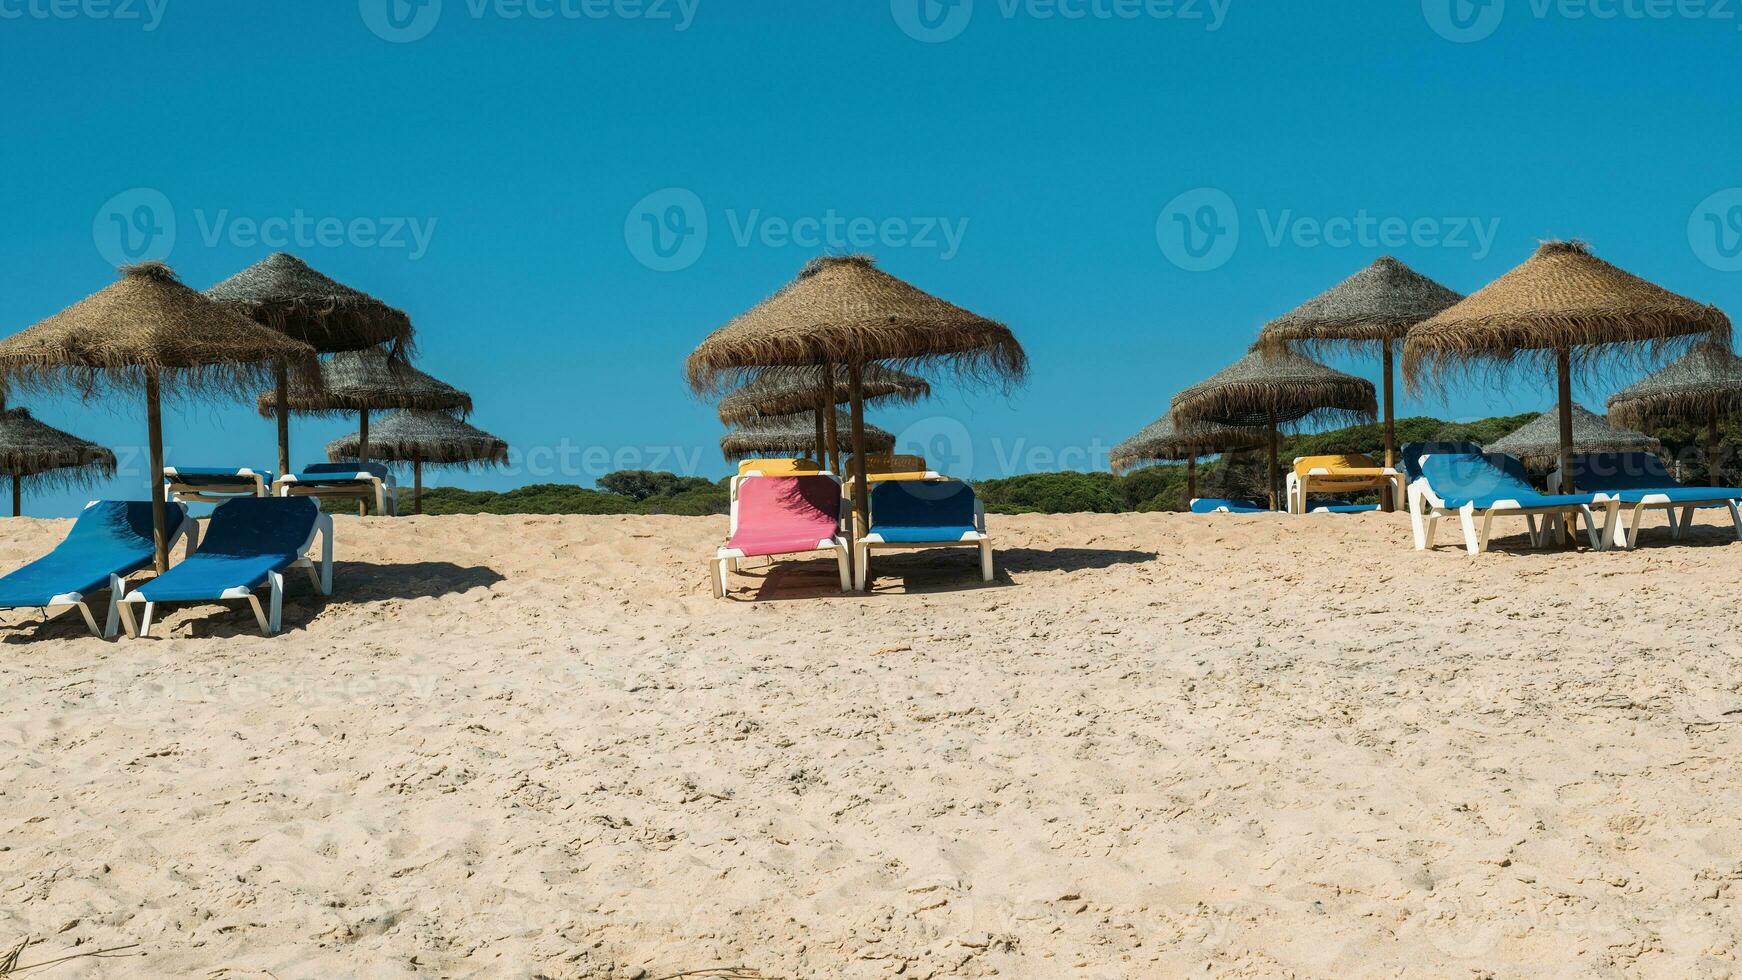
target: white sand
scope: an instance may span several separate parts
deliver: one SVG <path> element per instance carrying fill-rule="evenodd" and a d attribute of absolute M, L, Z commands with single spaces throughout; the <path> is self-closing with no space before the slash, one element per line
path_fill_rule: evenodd
<path fill-rule="evenodd" d="M 145 958 L 77 961 L 25 977 L 647 976 L 738 965 L 743 977 L 1730 976 L 1742 934 L 1742 674 L 1737 542 L 1710 526 L 1690 545 L 1669 545 L 1660 529 L 1634 554 L 1410 552 L 1405 519 L 1123 516 L 995 518 L 1001 580 L 980 586 L 970 552 L 879 558 L 878 595 L 843 598 L 820 560 L 735 576 L 732 600 L 710 599 L 701 558 L 724 531 L 724 519 L 488 517 L 340 521 L 337 596 L 323 603 L 296 579 L 282 637 L 261 639 L 244 607 L 180 609 L 153 640 L 99 643 L 77 621 L 10 613 L 0 663 L 0 951 L 31 935 L 22 963 L 137 941 Z M 60 538 L 66 522 L 0 521 L 0 568 L 13 568 Z"/>

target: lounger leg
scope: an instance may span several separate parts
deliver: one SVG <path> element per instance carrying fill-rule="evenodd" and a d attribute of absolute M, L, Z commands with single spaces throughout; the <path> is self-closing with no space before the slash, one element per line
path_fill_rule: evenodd
<path fill-rule="evenodd" d="M 316 585 L 321 595 L 331 595 L 333 590 L 334 564 L 334 525 L 330 515 L 322 514 L 316 524 L 321 536 L 321 559 L 320 576 Z"/>
<path fill-rule="evenodd" d="M 836 555 L 841 589 L 843 593 L 850 592 L 852 588 L 848 550 L 844 547 L 836 548 Z"/>
<path fill-rule="evenodd" d="M 270 622 L 257 594 L 250 594 L 248 598 L 251 608 L 256 616 L 258 624 L 263 634 L 271 636 Z"/>
<path fill-rule="evenodd" d="M 990 582 L 994 580 L 994 563 L 992 545 L 990 541 L 981 541 L 980 546 L 981 572 L 983 582 Z"/>
<path fill-rule="evenodd" d="M 1430 545 L 1430 539 L 1423 513 L 1424 497 L 1418 490 L 1411 489 L 1407 495 L 1415 546 L 1416 550 L 1426 550 Z"/>
<path fill-rule="evenodd" d="M 274 572 L 269 575 L 271 588 L 270 600 L 269 634 L 275 634 L 282 628 L 282 610 L 284 587 L 284 578 L 282 572 Z"/>
<path fill-rule="evenodd" d="M 739 566 L 736 558 L 727 558 L 724 563 L 725 572 L 731 574 L 737 574 L 739 571 Z"/>
<path fill-rule="evenodd" d="M 107 640 L 116 638 L 119 622 L 119 612 L 126 589 L 126 584 L 124 579 L 118 575 L 110 574 L 110 602 L 103 630 L 100 635 Z"/>
<path fill-rule="evenodd" d="M 1636 505 L 1632 510 L 1622 545 L 1625 550 L 1630 550 L 1637 546 L 1645 509 L 1643 505 Z M 1679 537 L 1675 530 L 1676 519 L 1673 510 L 1669 514 L 1672 531 L 1672 535 Z"/>
<path fill-rule="evenodd" d="M 1738 539 L 1742 541 L 1742 511 L 1735 500 L 1729 500 L 1727 504 L 1732 517 L 1733 524 L 1737 533 Z"/>
<path fill-rule="evenodd" d="M 1429 549 L 1433 548 L 1437 539 L 1437 534 L 1442 517 L 1435 515 L 1430 515 L 1427 520 L 1425 547 Z"/>
<path fill-rule="evenodd" d="M 1680 525 L 1680 532 L 1684 534 L 1691 530 L 1695 513 L 1695 508 L 1691 507 L 1682 509 Z M 1672 510 L 1672 520 L 1674 519 Z"/>
<path fill-rule="evenodd" d="M 1540 548 L 1542 539 L 1542 531 L 1539 527 L 1539 522 L 1535 515 L 1526 515 L 1529 543 L 1534 548 Z"/>
<path fill-rule="evenodd" d="M 1476 555 L 1480 553 L 1480 545 L 1474 521 L 1474 515 L 1473 506 L 1466 505 L 1459 510 L 1467 552 L 1471 555 Z"/>
<path fill-rule="evenodd" d="M 95 635 L 102 637 L 103 635 L 96 622 L 88 602 L 82 601 L 75 605 L 91 632 Z"/>
<path fill-rule="evenodd" d="M 857 580 L 855 584 L 856 591 L 866 591 L 870 580 L 868 565 L 869 561 L 870 549 L 863 545 L 858 545 L 856 566 Z"/>
<path fill-rule="evenodd" d="M 1492 511 L 1489 511 L 1484 514 L 1480 533 L 1479 546 L 1481 551 L 1487 551 L 1491 539 L 1492 527 L 1494 516 Z"/>
<path fill-rule="evenodd" d="M 723 560 L 716 558 L 709 558 L 706 563 L 708 577 L 713 597 L 719 599 L 724 597 L 723 574 Z"/>

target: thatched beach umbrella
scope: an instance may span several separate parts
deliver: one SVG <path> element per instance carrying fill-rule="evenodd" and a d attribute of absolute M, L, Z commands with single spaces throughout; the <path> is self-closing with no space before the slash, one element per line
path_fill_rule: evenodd
<path fill-rule="evenodd" d="M 1552 373 L 1558 378 L 1561 471 L 1569 474 L 1573 440 L 1571 378 L 1574 371 L 1609 350 L 1657 358 L 1704 337 L 1726 343 L 1731 327 L 1722 311 L 1671 292 L 1594 257 L 1585 245 L 1573 241 L 1544 243 L 1531 259 L 1432 319 L 1411 330 L 1405 343 L 1404 376 L 1410 388 L 1437 387 L 1459 373 L 1484 372 L 1504 374 L 1516 367 L 1539 376 Z"/>
<path fill-rule="evenodd" d="M 463 418 L 473 410 L 471 396 L 395 358 L 389 350 L 377 347 L 337 354 L 325 363 L 323 387 L 285 392 L 276 389 L 261 394 L 257 403 L 262 416 L 273 417 L 281 400 L 291 413 L 316 415 L 359 414 L 359 442 L 355 456 L 361 463 L 369 460 L 371 451 L 370 412 L 374 410 L 414 410 L 447 411 Z"/>
<path fill-rule="evenodd" d="M 1369 381 L 1335 370 L 1292 351 L 1280 348 L 1255 350 L 1212 377 L 1173 396 L 1170 418 L 1181 427 L 1205 423 L 1264 428 L 1268 438 L 1268 481 L 1273 509 L 1280 499 L 1279 473 L 1277 462 L 1279 427 L 1299 422 L 1352 424 L 1372 420 L 1376 413 L 1375 386 Z"/>
<path fill-rule="evenodd" d="M 968 378 L 997 378 L 1011 384 L 1025 375 L 1028 358 L 1007 327 L 942 300 L 878 269 L 868 256 L 820 257 L 809 262 L 791 284 L 707 337 L 688 359 L 689 382 L 697 392 L 714 391 L 749 378 L 767 366 L 844 365 L 848 372 L 855 463 L 854 510 L 861 522 L 866 516 L 865 446 L 863 420 L 865 367 L 884 360 L 897 366 L 936 365 Z"/>
<path fill-rule="evenodd" d="M 1643 427 L 1654 422 L 1704 422 L 1707 427 L 1707 463 L 1709 480 L 1712 486 L 1722 485 L 1717 472 L 1720 441 L 1719 423 L 1721 419 L 1742 413 L 1742 358 L 1716 342 L 1703 342 L 1658 372 L 1612 396 L 1607 404 L 1611 421 L 1620 425 Z"/>
<path fill-rule="evenodd" d="M 143 389 L 147 411 L 151 487 L 158 571 L 167 570 L 161 410 L 162 390 L 194 394 L 255 389 L 282 363 L 288 376 L 306 384 L 318 383 L 320 364 L 311 346 L 261 325 L 183 285 L 166 265 L 154 262 L 124 268 L 117 283 L 0 342 L 0 385 L 42 391 L 69 382 L 88 396 L 99 387 Z"/>
<path fill-rule="evenodd" d="M 1561 460 L 1560 411 L 1551 409 L 1511 433 L 1484 447 L 1486 451 L 1514 456 L 1534 470 L 1545 471 L 1553 468 Z M 1660 452 L 1661 444 L 1643 433 L 1623 428 L 1614 428 L 1610 421 L 1575 403 L 1571 407 L 1573 452 L 1594 453 Z M 1562 474 L 1571 472 L 1563 467 Z"/>
<path fill-rule="evenodd" d="M 725 434 L 720 441 L 722 453 L 729 462 L 766 455 L 801 455 L 814 458 L 826 449 L 826 444 L 817 440 L 813 418 L 808 414 L 801 413 L 785 416 L 768 416 L 746 419 Z M 894 434 L 864 422 L 862 429 L 865 452 L 888 453 L 893 451 L 896 441 Z M 845 413 L 836 412 L 835 426 L 847 426 L 852 423 Z"/>
<path fill-rule="evenodd" d="M 1387 255 L 1336 286 L 1266 325 L 1260 333 L 1259 345 L 1286 345 L 1316 356 L 1340 347 L 1365 352 L 1377 348 L 1382 364 L 1382 408 L 1385 466 L 1396 465 L 1393 349 L 1412 327 L 1446 310 L 1463 298 L 1460 294 L 1420 274 Z"/>
<path fill-rule="evenodd" d="M 1171 416 L 1163 416 L 1114 448 L 1111 453 L 1111 464 L 1116 472 L 1124 472 L 1149 463 L 1184 460 L 1187 466 L 1188 500 L 1197 497 L 1196 461 L 1203 456 L 1258 448 L 1266 445 L 1267 433 L 1258 429 L 1202 423 L 1182 427 L 1175 424 Z"/>
<path fill-rule="evenodd" d="M 260 323 L 305 342 L 322 354 L 361 350 L 386 345 L 395 361 L 408 354 L 413 329 L 407 314 L 374 297 L 329 278 L 288 253 L 275 253 L 206 290 L 207 297 L 231 306 Z M 288 411 L 277 410 L 280 471 L 290 471 Z M 282 407 L 291 400 L 289 379 L 279 371 L 273 388 Z"/>
<path fill-rule="evenodd" d="M 112 451 L 49 426 L 34 418 L 26 407 L 0 410 L 0 475 L 7 477 L 11 485 L 13 517 L 21 516 L 22 484 L 27 480 L 37 486 L 72 486 L 83 485 L 97 478 L 113 477 L 117 462 Z"/>
<path fill-rule="evenodd" d="M 383 418 L 375 428 L 370 444 L 377 459 L 411 463 L 414 477 L 413 503 L 414 513 L 421 513 L 422 473 L 425 465 L 473 468 L 507 464 L 509 446 L 499 438 L 441 411 L 429 410 L 400 410 Z M 355 433 L 326 444 L 326 450 L 330 461 L 356 459 L 360 448 L 361 436 Z"/>
<path fill-rule="evenodd" d="M 729 425 L 755 418 L 813 412 L 825 464 L 838 472 L 838 433 L 835 406 L 851 402 L 850 372 L 843 365 L 830 368 L 816 366 L 768 368 L 754 380 L 720 400 L 719 419 Z M 861 378 L 865 404 L 906 404 L 930 397 L 930 384 L 923 378 L 877 364 L 867 365 Z"/>

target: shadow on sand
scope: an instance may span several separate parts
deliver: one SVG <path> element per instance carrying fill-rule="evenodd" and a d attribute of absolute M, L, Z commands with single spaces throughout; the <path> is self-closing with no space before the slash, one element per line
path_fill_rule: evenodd
<path fill-rule="evenodd" d="M 884 551 L 873 553 L 871 590 L 928 593 L 1004 588 L 1018 584 L 1011 576 L 1037 572 L 1089 570 L 1151 561 L 1159 557 L 1152 551 L 1080 548 L 1038 549 L 1015 548 L 996 552 L 993 582 L 980 581 L 978 550 L 967 548 L 942 548 L 908 551 Z M 803 599 L 842 595 L 834 560 L 776 561 L 770 565 L 746 567 L 728 578 L 728 596 L 745 601 L 769 601 Z"/>

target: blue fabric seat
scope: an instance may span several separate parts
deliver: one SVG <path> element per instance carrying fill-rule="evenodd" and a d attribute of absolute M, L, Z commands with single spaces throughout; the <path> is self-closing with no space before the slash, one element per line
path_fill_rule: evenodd
<path fill-rule="evenodd" d="M 1400 449 L 1400 456 L 1407 483 L 1412 483 L 1421 477 L 1420 457 L 1430 454 L 1478 454 L 1483 451 L 1481 446 L 1468 441 L 1425 441 L 1406 444 Z"/>
<path fill-rule="evenodd" d="M 245 483 L 251 484 L 254 476 L 258 475 L 269 485 L 275 476 L 271 470 L 254 470 L 249 468 L 190 467 L 176 466 L 165 470 L 172 470 L 178 482 L 193 486 L 219 486 L 238 485 Z"/>
<path fill-rule="evenodd" d="M 1686 487 L 1670 474 L 1662 459 L 1653 452 L 1575 454 L 1571 459 L 1574 488 L 1615 497 L 1633 513 L 1625 536 L 1625 547 L 1636 546 L 1643 509 L 1660 509 L 1669 511 L 1670 528 L 1677 537 L 1691 525 L 1694 509 L 1729 508 L 1738 537 L 1742 539 L 1742 511 L 1737 510 L 1737 503 L 1742 500 L 1742 488 Z M 1679 524 L 1675 513 L 1678 509 L 1682 514 Z"/>
<path fill-rule="evenodd" d="M 1376 512 L 1381 509 L 1379 504 L 1323 504 L 1310 507 L 1308 513 L 1350 514 Z"/>
<path fill-rule="evenodd" d="M 92 632 L 107 638 L 115 633 L 115 604 L 112 599 L 107 625 L 99 629 L 85 599 L 92 593 L 119 586 L 122 579 L 153 564 L 155 553 L 151 503 L 143 501 L 96 501 L 86 506 L 65 539 L 48 554 L 0 578 L 0 608 L 67 606 L 79 608 Z M 173 503 L 166 506 L 166 533 L 171 545 L 193 526 L 185 506 Z"/>
<path fill-rule="evenodd" d="M 869 495 L 869 530 L 854 542 L 858 555 L 859 586 L 862 590 L 869 581 L 870 550 L 879 547 L 979 547 L 981 555 L 982 579 L 993 580 L 993 556 L 990 537 L 985 533 L 984 512 L 971 486 L 959 480 L 893 480 L 872 484 Z"/>
<path fill-rule="evenodd" d="M 1195 498 L 1189 504 L 1191 512 L 1197 514 L 1233 513 L 1242 514 L 1271 513 L 1270 509 L 1257 500 L 1242 498 Z"/>
<path fill-rule="evenodd" d="M 132 591 L 126 598 L 121 612 L 132 633 L 148 634 L 153 604 L 161 602 L 205 601 L 238 598 L 250 599 L 264 632 L 270 635 L 279 628 L 283 586 L 282 573 L 295 566 L 308 567 L 321 594 L 330 594 L 332 565 L 332 522 L 312 498 L 241 498 L 221 504 L 214 510 L 202 543 L 190 557 L 164 574 Z M 304 556 L 319 531 L 323 538 L 323 553 L 319 575 Z M 261 608 L 255 589 L 270 586 L 271 611 L 269 616 Z M 143 623 L 135 631 L 128 605 L 145 605 Z"/>
<path fill-rule="evenodd" d="M 315 463 L 302 468 L 292 475 L 302 482 L 356 482 L 356 473 L 366 473 L 380 480 L 392 480 L 391 468 L 382 463 L 374 461 L 362 463 L 354 461 Z"/>
<path fill-rule="evenodd" d="M 390 467 L 378 461 L 360 462 L 353 460 L 342 460 L 335 462 L 313 463 L 294 473 L 288 474 L 274 484 L 274 492 L 282 496 L 304 496 L 328 499 L 347 499 L 374 500 L 376 512 L 383 515 L 397 516 L 397 489 Z"/>
<path fill-rule="evenodd" d="M 1520 460 L 1504 454 L 1475 452 L 1427 453 L 1417 458 L 1421 476 L 1409 485 L 1410 507 L 1417 550 L 1431 547 L 1438 520 L 1455 514 L 1462 524 L 1467 548 L 1472 555 L 1486 550 L 1493 519 L 1497 516 L 1526 516 L 1533 543 L 1541 543 L 1535 517 L 1552 516 L 1558 522 L 1561 514 L 1583 513 L 1593 548 L 1602 550 L 1612 543 L 1619 501 L 1599 494 L 1545 494 L 1534 488 Z M 1600 532 L 1594 514 L 1599 508 L 1607 515 Z M 1483 521 L 1478 533 L 1474 519 L 1479 512 Z"/>

